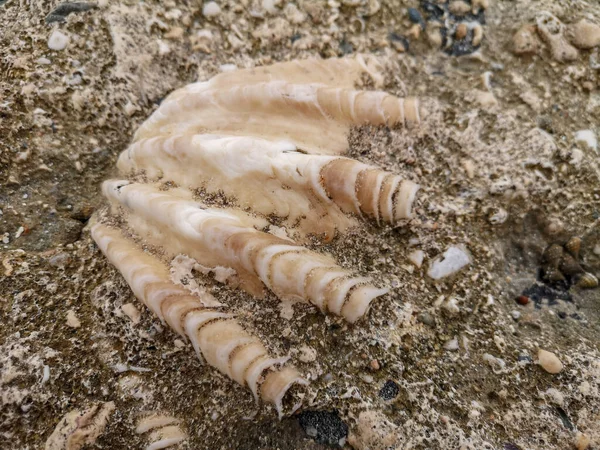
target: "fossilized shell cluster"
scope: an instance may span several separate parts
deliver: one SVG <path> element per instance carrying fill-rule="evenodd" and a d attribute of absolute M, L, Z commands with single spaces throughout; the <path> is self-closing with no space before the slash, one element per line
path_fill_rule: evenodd
<path fill-rule="evenodd" d="M 543 276 L 546 281 L 550 283 L 566 283 L 569 285 L 575 285 L 581 288 L 594 288 L 598 286 L 598 280 L 593 274 L 586 272 L 579 262 L 581 245 L 581 238 L 577 237 L 571 237 L 564 245 L 554 244 L 547 247 L 543 254 Z"/>
<path fill-rule="evenodd" d="M 326 242 L 363 219 L 395 225 L 412 216 L 412 206 L 419 187 L 416 183 L 368 164 L 341 156 L 348 148 L 348 132 L 352 126 L 369 125 L 404 126 L 417 125 L 426 114 L 418 99 L 401 99 L 380 91 L 355 90 L 356 86 L 366 82 L 380 85 L 382 80 L 376 60 L 360 56 L 355 58 L 295 61 L 221 74 L 208 81 L 192 84 L 172 93 L 138 130 L 131 145 L 119 156 L 118 169 L 127 179 L 106 181 L 102 188 L 112 207 L 92 226 L 92 236 L 105 255 L 123 275 L 136 296 L 163 322 L 192 343 L 198 354 L 210 364 L 281 411 L 283 397 L 291 386 L 307 383 L 285 358 L 272 357 L 258 338 L 246 332 L 227 309 L 210 295 L 199 295 L 171 281 L 167 261 L 183 253 L 208 269 L 224 268 L 235 272 L 235 283 L 254 296 L 262 297 L 267 289 L 280 299 L 309 302 L 325 313 L 333 313 L 353 323 L 366 314 L 372 301 L 388 292 L 368 279 L 340 266 L 332 257 L 299 245 L 307 235 L 319 235 Z M 299 242 L 267 232 L 268 219 L 274 216 L 294 234 Z M 198 201 L 198 193 L 224 195 L 226 201 L 217 206 Z M 139 240 L 160 249 L 160 258 L 141 249 Z M 106 224 L 113 222 L 125 225 L 122 231 Z"/>

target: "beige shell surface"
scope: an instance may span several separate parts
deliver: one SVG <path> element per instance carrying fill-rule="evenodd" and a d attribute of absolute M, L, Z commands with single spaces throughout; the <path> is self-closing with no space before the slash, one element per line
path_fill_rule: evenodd
<path fill-rule="evenodd" d="M 117 165 L 123 178 L 103 182 L 102 191 L 112 207 L 96 217 L 91 234 L 102 251 L 123 276 L 138 299 L 164 323 L 189 342 L 204 361 L 283 413 L 286 394 L 293 386 L 301 387 L 307 383 L 286 356 L 272 356 L 267 344 L 249 332 L 228 312 L 225 300 L 173 283 L 168 272 L 169 261 L 183 254 L 206 270 L 226 270 L 229 276 L 221 279 L 259 299 L 269 291 L 282 302 L 304 302 L 353 324 L 366 316 L 373 301 L 389 292 L 371 278 L 335 261 L 325 250 L 305 247 L 313 235 L 322 244 L 342 235 L 363 220 L 376 225 L 399 226 L 411 219 L 419 184 L 414 181 L 342 155 L 349 149 L 348 135 L 352 127 L 365 125 L 395 127 L 416 126 L 427 116 L 418 99 L 402 99 L 380 91 L 356 89 L 366 84 L 383 85 L 376 59 L 359 55 L 353 58 L 294 61 L 221 74 L 208 81 L 192 84 L 170 94 L 138 130 L 130 147 L 121 153 Z M 294 239 L 270 233 L 267 225 L 275 218 Z M 210 201 L 212 195 L 224 197 L 222 202 Z M 151 245 L 153 253 L 145 251 L 140 243 Z"/>

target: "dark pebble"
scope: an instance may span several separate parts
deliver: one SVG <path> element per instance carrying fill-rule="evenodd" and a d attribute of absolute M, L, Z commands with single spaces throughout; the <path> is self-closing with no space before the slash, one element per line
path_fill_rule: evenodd
<path fill-rule="evenodd" d="M 524 295 L 521 295 L 516 298 L 516 302 L 520 305 L 527 305 L 529 302 L 529 297 L 528 297 Z"/>
<path fill-rule="evenodd" d="M 400 391 L 399 385 L 392 380 L 387 380 L 386 382 L 379 392 L 379 396 L 386 401 L 392 400 L 397 397 Z"/>
<path fill-rule="evenodd" d="M 348 433 L 348 426 L 340 419 L 338 411 L 305 411 L 299 414 L 298 419 L 300 425 L 306 434 L 315 440 L 316 442 L 334 447 L 340 448 L 344 446 Z"/>
<path fill-rule="evenodd" d="M 47 15 L 46 20 L 45 18 L 47 24 L 58 22 L 63 22 L 67 19 L 65 18 L 72 13 L 83 12 L 88 11 L 97 7 L 96 3 L 76 2 L 67 2 L 59 5 Z"/>
<path fill-rule="evenodd" d="M 425 22 L 423 17 L 417 8 L 408 8 L 408 16 L 411 22 L 417 24 L 421 25 L 422 28 L 425 29 Z"/>

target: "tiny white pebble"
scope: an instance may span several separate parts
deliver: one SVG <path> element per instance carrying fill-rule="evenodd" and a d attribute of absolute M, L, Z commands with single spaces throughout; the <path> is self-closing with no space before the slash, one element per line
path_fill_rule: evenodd
<path fill-rule="evenodd" d="M 458 339 L 455 338 L 448 341 L 444 344 L 444 348 L 449 351 L 455 351 L 459 349 L 459 346 Z"/>
<path fill-rule="evenodd" d="M 520 318 L 521 314 L 519 311 L 516 310 L 512 310 L 514 311 L 511 311 L 511 316 L 514 318 L 512 319 L 518 320 Z"/>
<path fill-rule="evenodd" d="M 82 326 L 81 325 L 80 321 L 75 314 L 74 310 L 69 310 L 67 313 L 67 326 L 74 328 L 78 328 Z"/>
<path fill-rule="evenodd" d="M 51 62 L 48 58 L 42 57 L 40 57 L 36 62 L 41 65 L 47 65 L 51 64 Z"/>
<path fill-rule="evenodd" d="M 60 51 L 65 49 L 70 41 L 69 37 L 58 30 L 54 30 L 50 36 L 48 40 L 48 46 L 51 50 Z"/>
<path fill-rule="evenodd" d="M 220 14 L 221 13 L 221 9 L 219 5 L 215 2 L 209 2 L 204 4 L 203 9 L 203 15 L 206 17 L 214 17 Z"/>
<path fill-rule="evenodd" d="M 24 231 L 24 227 L 22 226 L 20 227 L 19 227 L 15 234 L 15 239 L 17 239 L 21 236 Z"/>
<path fill-rule="evenodd" d="M 543 369 L 549 373 L 553 374 L 557 374 L 562 371 L 563 367 L 562 363 L 559 359 L 554 353 L 541 349 L 540 349 L 538 353 L 538 361 L 540 365 Z"/>
<path fill-rule="evenodd" d="M 586 129 L 588 130 L 580 130 L 576 132 L 574 138 L 577 143 L 581 143 L 585 145 L 590 149 L 597 151 L 598 149 L 598 144 L 596 136 L 592 130 Z"/>
<path fill-rule="evenodd" d="M 43 376 L 41 382 L 43 384 L 44 384 L 49 380 L 50 376 L 50 369 L 48 365 L 44 365 L 43 368 Z"/>

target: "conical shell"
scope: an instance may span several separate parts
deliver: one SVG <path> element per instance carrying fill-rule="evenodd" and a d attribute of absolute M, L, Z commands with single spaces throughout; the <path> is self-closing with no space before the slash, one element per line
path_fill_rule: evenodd
<path fill-rule="evenodd" d="M 585 289 L 592 289 L 598 287 L 599 282 L 597 277 L 590 273 L 586 272 L 578 278 L 577 285 L 579 287 Z"/>
<path fill-rule="evenodd" d="M 543 254 L 543 261 L 550 266 L 557 268 L 564 253 L 563 247 L 557 244 L 553 244 L 546 248 Z"/>
<path fill-rule="evenodd" d="M 572 237 L 572 238 L 568 240 L 564 247 L 575 259 L 579 259 L 579 256 L 581 247 L 581 243 L 582 241 L 580 237 Z"/>
<path fill-rule="evenodd" d="M 575 276 L 584 272 L 584 270 L 573 256 L 567 253 L 560 259 L 559 269 L 565 276 L 570 278 Z"/>

